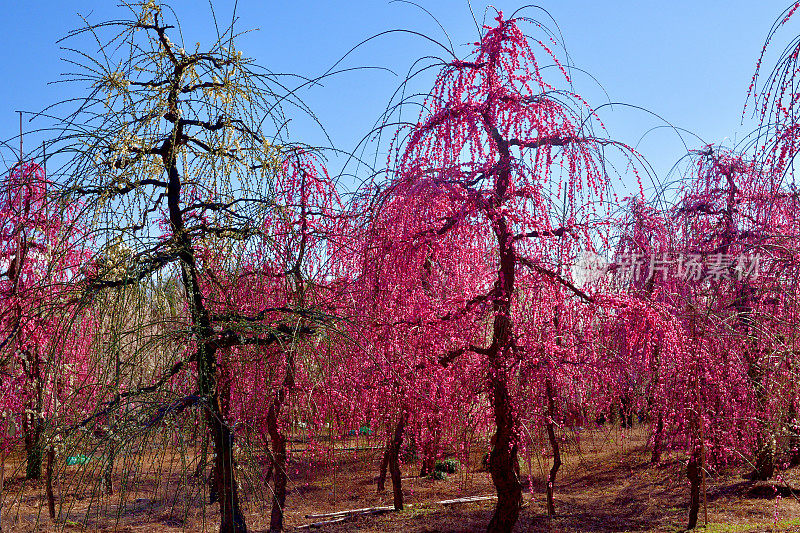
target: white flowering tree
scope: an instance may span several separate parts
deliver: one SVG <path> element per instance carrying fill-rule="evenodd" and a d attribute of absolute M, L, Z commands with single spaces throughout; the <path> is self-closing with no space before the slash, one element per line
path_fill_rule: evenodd
<path fill-rule="evenodd" d="M 127 5 L 131 19 L 90 25 L 71 33 L 67 39 L 100 45 L 99 53 L 83 53 L 83 44 L 73 46 L 75 53 L 70 60 L 79 68 L 70 78 L 86 84 L 91 93 L 65 121 L 71 126 L 61 132 L 57 152 L 72 156 L 61 170 L 71 181 L 71 194 L 85 201 L 87 218 L 97 228 L 99 241 L 109 243 L 109 250 L 87 270 L 87 293 L 96 294 L 148 283 L 160 276 L 177 278 L 185 307 L 185 318 L 170 334 L 186 347 L 151 363 L 150 382 L 121 387 L 119 374 L 92 414 L 69 429 L 103 426 L 101 433 L 114 421 L 152 426 L 190 411 L 203 413 L 200 419 L 214 451 L 210 491 L 220 508 L 220 532 L 243 532 L 247 530 L 240 502 L 232 427 L 226 415 L 220 378 L 224 356 L 233 346 L 264 346 L 291 341 L 298 331 L 276 325 L 261 327 L 251 321 L 243 328 L 240 313 L 216 316 L 206 288 L 215 284 L 206 250 L 222 251 L 223 264 L 214 263 L 217 272 L 236 271 L 238 262 L 264 235 L 264 221 L 275 207 L 274 184 L 287 148 L 280 136 L 285 122 L 280 105 L 294 102 L 290 94 L 282 99 L 274 95 L 287 93 L 275 77 L 262 73 L 236 49 L 233 27 L 221 32 L 211 47 L 172 41 L 180 32 L 166 20 L 171 12 L 151 1 Z M 149 414 L 138 418 L 113 416 L 133 404 L 149 408 Z M 110 253 L 124 246 L 127 253 Z"/>

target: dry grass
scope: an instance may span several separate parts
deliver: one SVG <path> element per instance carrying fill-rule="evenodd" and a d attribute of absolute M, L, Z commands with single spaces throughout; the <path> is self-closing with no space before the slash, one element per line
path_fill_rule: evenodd
<path fill-rule="evenodd" d="M 686 520 L 688 492 L 681 461 L 672 456 L 656 467 L 649 465 L 644 431 L 624 433 L 596 429 L 565 445 L 564 463 L 556 485 L 557 516 L 549 521 L 544 506 L 544 474 L 550 465 L 546 456 L 522 465 L 523 480 L 529 484 L 517 531 L 680 531 Z M 119 462 L 114 474 L 118 490 L 112 497 L 99 494 L 96 467 L 67 466 L 56 485 L 60 515 L 54 524 L 47 515 L 43 483 L 24 482 L 20 452 L 7 459 L 2 525 L 4 531 L 114 531 L 133 532 L 216 531 L 217 505 L 206 505 L 205 480 L 183 475 L 183 456 L 172 450 L 137 454 Z M 477 471 L 482 453 L 474 452 L 469 468 L 442 481 L 409 477 L 403 481 L 407 507 L 403 512 L 354 518 L 316 530 L 326 532 L 483 532 L 492 512 L 492 501 L 442 505 L 434 503 L 439 500 L 494 493 L 487 473 Z M 290 489 L 286 513 L 286 530 L 311 521 L 305 514 L 391 504 L 391 489 L 381 495 L 375 491 L 378 440 L 363 441 L 361 450 L 337 449 L 314 462 L 298 454 L 290 466 Z M 743 480 L 737 471 L 709 476 L 707 486 L 709 532 L 800 531 L 800 502 L 788 491 L 778 486 L 779 499 L 772 484 L 756 484 Z M 263 493 L 243 490 L 249 528 L 255 532 L 268 530 L 269 502 Z M 800 471 L 782 472 L 783 479 L 789 486 L 800 486 Z M 419 465 L 404 465 L 404 475 L 414 476 Z M 138 473 L 126 473 L 126 467 Z"/>

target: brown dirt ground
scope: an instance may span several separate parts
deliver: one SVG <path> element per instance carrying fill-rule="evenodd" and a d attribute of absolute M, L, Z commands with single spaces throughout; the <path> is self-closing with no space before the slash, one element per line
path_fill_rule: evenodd
<path fill-rule="evenodd" d="M 565 442 L 564 462 L 556 484 L 557 517 L 548 520 L 544 504 L 545 473 L 550 466 L 546 454 L 522 465 L 523 482 L 531 480 L 516 532 L 680 531 L 686 520 L 688 492 L 680 457 L 666 457 L 662 465 L 650 466 L 644 430 L 628 432 L 600 429 L 582 433 L 580 441 Z M 217 507 L 202 504 L 206 497 L 204 480 L 180 474 L 187 470 L 180 454 L 149 451 L 119 461 L 114 475 L 118 490 L 113 496 L 100 496 L 96 468 L 67 466 L 54 487 L 59 504 L 59 518 L 54 524 L 48 517 L 42 482 L 24 482 L 21 451 L 7 458 L 2 515 L 3 531 L 103 531 L 144 532 L 217 531 Z M 493 501 L 439 505 L 437 500 L 493 494 L 490 477 L 478 468 L 483 451 L 473 452 L 470 467 L 441 481 L 417 478 L 418 464 L 403 465 L 406 508 L 403 512 L 358 517 L 312 530 L 329 533 L 355 532 L 450 533 L 483 531 L 491 516 Z M 304 515 L 391 504 L 391 485 L 384 494 L 376 494 L 375 485 L 380 439 L 361 439 L 343 444 L 350 449 L 334 449 L 318 461 L 303 459 L 300 453 L 290 466 L 290 489 L 286 512 L 286 531 L 314 521 Z M 800 487 L 800 468 L 780 473 L 782 483 L 755 484 L 742 478 L 740 471 L 719 472 L 707 478 L 708 523 L 706 533 L 757 531 L 800 531 L 800 501 L 785 486 Z M 243 497 L 250 531 L 268 531 L 270 501 L 262 492 L 248 491 L 249 483 L 243 479 Z M 700 525 L 705 522 L 701 508 Z"/>

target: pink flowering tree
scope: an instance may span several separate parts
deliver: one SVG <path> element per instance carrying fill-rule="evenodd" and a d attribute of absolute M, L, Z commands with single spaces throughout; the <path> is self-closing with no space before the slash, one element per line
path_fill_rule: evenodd
<path fill-rule="evenodd" d="M 203 249 L 198 256 L 205 265 L 206 274 L 202 280 L 203 295 L 209 302 L 211 319 L 220 329 L 222 351 L 219 363 L 222 413 L 229 425 L 239 428 L 240 437 L 269 450 L 266 478 L 272 481 L 271 531 L 282 531 L 287 487 L 288 442 L 293 424 L 299 422 L 313 430 L 318 414 L 311 412 L 305 400 L 314 394 L 320 380 L 320 368 L 326 368 L 324 358 L 329 355 L 323 348 L 322 337 L 338 335 L 333 316 L 337 311 L 336 294 L 328 285 L 333 276 L 337 242 L 343 239 L 343 208 L 335 186 L 319 155 L 301 148 L 275 147 L 272 164 L 276 175 L 273 198 L 276 206 L 262 221 L 261 239 L 246 248 L 213 245 Z M 342 376 L 330 376 L 334 382 Z"/>
<path fill-rule="evenodd" d="M 442 346 L 443 362 L 452 363 L 462 358 L 474 359 L 475 377 L 484 383 L 490 400 L 494 432 L 488 466 L 499 497 L 488 531 L 511 531 L 517 520 L 522 499 L 517 460 L 521 442 L 519 380 L 521 367 L 540 360 L 529 336 L 535 335 L 525 312 L 535 305 L 537 292 L 549 295 L 540 304 L 552 314 L 540 319 L 551 324 L 558 305 L 566 299 L 593 300 L 572 282 L 568 266 L 582 250 L 594 250 L 592 222 L 606 195 L 608 182 L 603 163 L 604 151 L 623 145 L 592 135 L 581 116 L 594 117 L 589 107 L 569 91 L 561 91 L 556 83 L 569 83 L 569 76 L 550 51 L 551 43 L 528 39 L 520 28 L 524 20 L 506 20 L 499 14 L 496 25 L 487 28 L 471 59 L 444 63 L 418 122 L 397 137 L 404 140 L 396 145 L 392 183 L 386 190 L 393 200 L 404 221 L 395 225 L 399 234 L 384 254 L 415 283 L 425 279 L 427 256 L 447 243 L 465 243 L 453 260 L 462 276 L 474 283 L 469 291 L 450 294 L 446 312 L 438 315 L 440 330 L 452 325 L 446 346 Z M 539 68 L 543 59 L 553 62 L 560 81 L 547 81 Z M 394 251 L 413 250 L 414 260 L 396 257 Z"/>
<path fill-rule="evenodd" d="M 356 372 L 351 379 L 367 388 L 367 402 L 387 428 L 387 444 L 380 468 L 378 491 L 383 490 L 387 469 L 391 471 L 395 509 L 403 509 L 399 456 L 403 440 L 421 454 L 422 466 L 419 475 L 424 476 L 433 472 L 436 461 L 446 449 L 466 450 L 463 438 L 470 421 L 486 419 L 474 399 L 481 394 L 480 384 L 471 379 L 477 359 L 474 352 L 465 352 L 463 341 L 475 338 L 475 321 L 482 319 L 471 309 L 465 309 L 464 297 L 486 282 L 484 277 L 488 272 L 464 260 L 465 256 L 479 257 L 480 248 L 467 249 L 482 243 L 456 229 L 424 244 L 409 235 L 425 238 L 431 229 L 420 225 L 420 217 L 432 216 L 440 205 L 423 183 L 419 189 L 406 189 L 404 184 L 378 193 L 377 208 L 369 216 L 364 237 L 359 241 L 361 256 L 352 285 L 356 297 L 353 312 L 361 341 L 353 354 Z"/>
<path fill-rule="evenodd" d="M 800 224 L 797 213 L 798 195 L 795 179 L 795 162 L 800 146 L 800 126 L 797 99 L 797 62 L 800 55 L 800 44 L 794 36 L 780 53 L 774 65 L 768 67 L 771 53 L 776 49 L 775 43 L 788 31 L 792 37 L 791 25 L 797 22 L 797 14 L 800 4 L 794 2 L 780 15 L 768 33 L 749 89 L 746 107 L 752 104 L 752 113 L 759 123 L 751 149 L 766 178 L 765 197 L 762 201 L 762 211 L 769 224 L 768 229 L 773 238 L 768 248 L 770 260 L 765 268 L 772 282 L 773 296 L 761 300 L 762 305 L 767 302 L 773 320 L 768 322 L 776 333 L 772 347 L 785 355 L 796 353 L 796 337 L 795 333 L 797 289 L 797 252 L 799 245 L 796 238 Z M 797 450 L 798 432 L 796 422 L 797 400 L 794 386 L 788 386 L 789 395 L 790 447 Z M 796 362 L 783 357 L 784 381 L 796 382 Z M 791 454 L 790 462 L 797 462 L 796 452 Z"/>
<path fill-rule="evenodd" d="M 41 166 L 27 161 L 15 166 L 4 184 L 0 212 L 3 226 L 1 240 L 4 273 L 0 280 L 0 292 L 5 303 L 1 317 L 5 362 L 7 398 L 17 397 L 21 408 L 6 413 L 5 423 L 19 423 L 27 454 L 26 477 L 31 480 L 40 478 L 46 427 L 56 413 L 65 393 L 58 383 L 69 378 L 68 374 L 82 368 L 86 373 L 90 338 L 81 326 L 91 322 L 91 314 L 81 311 L 75 294 L 69 289 L 90 254 L 85 233 L 74 222 L 78 210 L 56 200 L 54 184 L 48 181 Z M 73 336 L 65 333 L 73 328 L 83 332 Z"/>
<path fill-rule="evenodd" d="M 768 363 L 776 358 L 776 339 L 764 325 L 775 322 L 776 280 L 780 278 L 774 261 L 759 257 L 781 240 L 769 174 L 760 166 L 726 150 L 710 147 L 691 155 L 679 200 L 671 212 L 662 214 L 634 203 L 628 224 L 620 239 L 616 271 L 625 302 L 608 328 L 622 359 L 646 384 L 646 404 L 653 426 L 653 463 L 658 461 L 663 450 L 678 449 L 689 454 L 687 473 L 691 488 L 689 528 L 696 526 L 703 470 L 751 456 L 756 477 L 765 479 L 772 475 L 775 422 L 781 420 L 784 403 L 782 368 Z"/>

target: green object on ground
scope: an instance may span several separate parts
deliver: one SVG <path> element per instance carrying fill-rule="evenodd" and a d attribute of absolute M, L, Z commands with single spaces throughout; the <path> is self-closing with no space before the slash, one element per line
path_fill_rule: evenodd
<path fill-rule="evenodd" d="M 67 457 L 66 464 L 68 466 L 70 466 L 89 463 L 88 462 L 92 459 L 88 456 L 82 455 L 75 456 L 71 456 Z"/>
<path fill-rule="evenodd" d="M 440 470 L 433 470 L 428 476 L 429 479 L 436 480 L 446 480 L 448 475 L 444 472 Z"/>
<path fill-rule="evenodd" d="M 442 460 L 437 460 L 435 464 L 434 470 L 443 472 L 449 474 L 455 473 L 459 470 L 460 464 L 459 460 L 452 458 Z"/>

